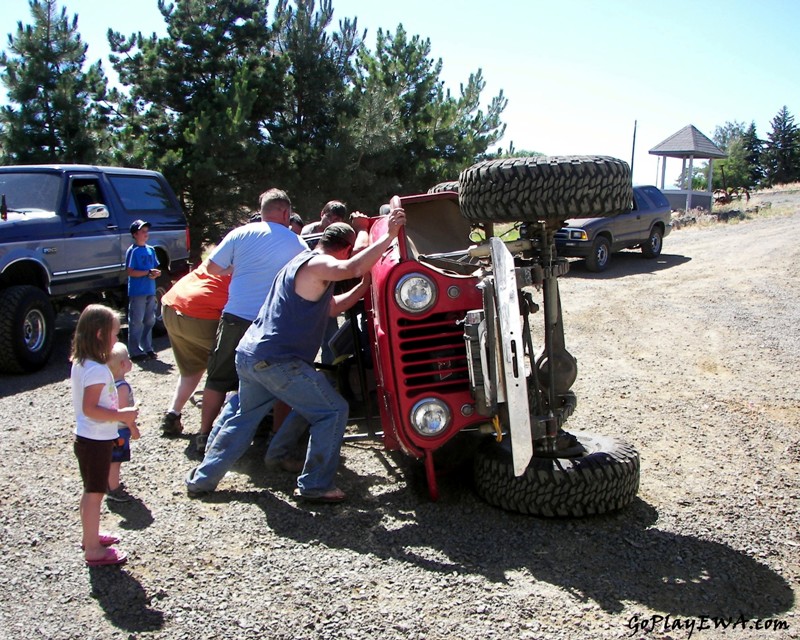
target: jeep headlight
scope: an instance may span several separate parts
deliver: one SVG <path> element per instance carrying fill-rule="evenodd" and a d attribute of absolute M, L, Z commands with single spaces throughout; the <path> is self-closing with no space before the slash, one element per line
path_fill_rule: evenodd
<path fill-rule="evenodd" d="M 570 232 L 570 239 L 575 240 L 581 240 L 583 241 L 588 240 L 588 236 L 585 230 L 579 229 L 571 229 Z"/>
<path fill-rule="evenodd" d="M 395 290 L 395 298 L 399 306 L 406 311 L 410 313 L 420 313 L 426 311 L 435 304 L 437 297 L 437 289 L 435 283 L 428 277 L 419 273 L 411 273 L 402 277 L 397 284 Z"/>
<path fill-rule="evenodd" d="M 426 398 L 416 403 L 412 409 L 411 414 L 411 423 L 413 427 L 420 435 L 427 436 L 435 436 L 440 434 L 449 426 L 451 419 L 451 413 L 447 405 L 441 400 L 434 398 Z"/>

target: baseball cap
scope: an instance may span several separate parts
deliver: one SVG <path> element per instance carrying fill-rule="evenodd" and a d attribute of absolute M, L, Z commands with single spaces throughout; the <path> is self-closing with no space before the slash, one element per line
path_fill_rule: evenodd
<path fill-rule="evenodd" d="M 151 227 L 151 223 L 145 221 L 138 219 L 131 224 L 130 228 L 130 232 L 132 235 L 143 228 L 147 227 L 147 228 Z"/>
<path fill-rule="evenodd" d="M 343 247 L 348 246 L 353 246 L 356 238 L 356 234 L 354 230 L 349 224 L 341 222 L 335 222 L 328 226 L 323 233 L 322 238 L 326 244 Z"/>

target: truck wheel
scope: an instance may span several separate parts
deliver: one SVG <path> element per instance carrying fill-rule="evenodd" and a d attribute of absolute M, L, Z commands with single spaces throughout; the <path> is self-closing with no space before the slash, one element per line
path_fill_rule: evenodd
<path fill-rule="evenodd" d="M 42 368 L 47 363 L 53 348 L 53 336 L 55 321 L 55 313 L 48 296 L 41 290 L 33 286 L 12 286 L 0 292 L 0 370 L 9 373 L 19 373 L 32 372 Z"/>
<path fill-rule="evenodd" d="M 641 247 L 642 253 L 645 258 L 655 258 L 660 255 L 663 243 L 663 233 L 660 228 L 654 227 L 651 231 L 648 239 Z"/>
<path fill-rule="evenodd" d="M 630 169 L 625 161 L 603 156 L 535 156 L 479 162 L 463 171 L 459 179 L 459 201 L 462 214 L 467 219 L 477 221 L 562 221 L 569 218 L 608 217 L 631 209 L 633 199 Z"/>
<path fill-rule="evenodd" d="M 586 432 L 572 432 L 586 451 L 581 457 L 557 458 L 533 457 L 525 473 L 519 477 L 514 476 L 510 442 L 497 443 L 491 440 L 476 454 L 474 465 L 474 480 L 478 494 L 489 503 L 507 510 L 545 517 L 579 517 L 610 512 L 627 506 L 637 495 L 640 475 L 640 463 L 638 454 L 632 445 L 614 438 Z"/>
<path fill-rule="evenodd" d="M 611 248 L 609 240 L 605 237 L 601 236 L 596 238 L 592 246 L 591 252 L 585 259 L 587 269 L 592 272 L 600 272 L 605 271 L 609 263 L 611 255 Z"/>
<path fill-rule="evenodd" d="M 156 282 L 156 319 L 152 333 L 153 337 L 162 337 L 167 335 L 166 328 L 163 322 L 163 315 L 161 301 L 162 297 L 169 289 L 171 285 L 171 279 L 167 276 L 161 276 Z"/>
<path fill-rule="evenodd" d="M 427 193 L 431 194 L 448 191 L 447 192 L 459 192 L 459 180 L 454 181 L 448 181 L 439 183 L 429 189 Z"/>

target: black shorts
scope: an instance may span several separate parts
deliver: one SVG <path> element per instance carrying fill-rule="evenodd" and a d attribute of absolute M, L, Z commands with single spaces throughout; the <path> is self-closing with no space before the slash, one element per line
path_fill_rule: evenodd
<path fill-rule="evenodd" d="M 238 389 L 238 376 L 236 372 L 235 361 L 236 349 L 241 339 L 251 324 L 251 322 L 232 314 L 225 313 L 221 318 L 217 332 L 216 343 L 208 362 L 207 374 L 205 386 L 214 391 L 225 393 Z"/>
<path fill-rule="evenodd" d="M 108 479 L 113 447 L 115 440 L 94 440 L 79 436 L 75 436 L 74 447 L 74 452 L 78 461 L 85 493 L 106 493 L 108 486 Z"/>

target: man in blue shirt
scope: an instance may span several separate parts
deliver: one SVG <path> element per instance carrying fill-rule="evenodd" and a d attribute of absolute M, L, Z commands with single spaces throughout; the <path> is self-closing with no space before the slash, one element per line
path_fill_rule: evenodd
<path fill-rule="evenodd" d="M 232 230 L 210 254 L 207 269 L 211 275 L 231 274 L 228 299 L 220 320 L 215 347 L 209 359 L 206 381 L 202 399 L 200 432 L 196 441 L 196 449 L 202 453 L 214 422 L 224 403 L 226 393 L 238 389 L 238 379 L 235 366 L 235 350 L 242 336 L 256 316 L 278 271 L 297 254 L 308 248 L 306 242 L 288 228 L 292 207 L 288 195 L 280 189 L 270 189 L 260 196 L 260 221 L 247 224 Z M 165 435 L 177 435 L 168 431 L 162 426 Z"/>
<path fill-rule="evenodd" d="M 157 358 L 152 343 L 152 331 L 156 318 L 156 279 L 162 274 L 158 267 L 158 261 L 154 248 L 147 244 L 151 223 L 136 219 L 130 226 L 130 232 L 133 238 L 133 243 L 126 252 L 126 264 L 128 279 L 128 344 L 131 361 L 138 361 Z"/>

